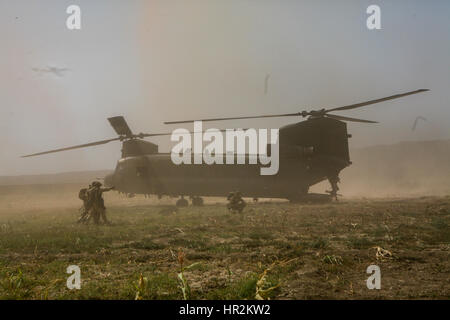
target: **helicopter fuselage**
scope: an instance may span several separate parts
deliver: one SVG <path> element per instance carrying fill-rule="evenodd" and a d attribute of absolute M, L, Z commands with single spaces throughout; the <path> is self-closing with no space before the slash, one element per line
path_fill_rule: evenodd
<path fill-rule="evenodd" d="M 345 123 L 337 120 L 324 118 L 317 118 L 297 123 L 280 128 L 279 135 L 279 172 L 275 175 L 260 175 L 260 165 L 251 165 L 248 160 L 243 164 L 181 164 L 177 165 L 172 162 L 170 154 L 153 152 L 154 150 L 148 154 L 140 154 L 135 149 L 131 154 L 126 152 L 118 162 L 114 173 L 105 179 L 105 185 L 114 186 L 118 191 L 130 194 L 150 194 L 176 196 L 225 196 L 231 191 L 239 191 L 247 197 L 262 198 L 283 198 L 294 199 L 307 193 L 310 186 L 332 177 L 337 177 L 342 169 L 350 165 L 348 149 L 348 135 Z M 252 156 L 247 154 L 246 159 Z"/>

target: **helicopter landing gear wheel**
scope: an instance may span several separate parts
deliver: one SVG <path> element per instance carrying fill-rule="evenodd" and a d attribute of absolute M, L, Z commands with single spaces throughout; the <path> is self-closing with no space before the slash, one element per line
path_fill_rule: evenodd
<path fill-rule="evenodd" d="M 328 180 L 330 184 L 332 190 L 330 191 L 325 191 L 331 196 L 329 197 L 336 199 L 334 200 L 338 201 L 338 193 L 339 189 L 338 184 L 340 181 L 338 174 L 334 175 L 332 175 L 328 177 Z"/>
<path fill-rule="evenodd" d="M 178 207 L 186 207 L 190 204 L 189 203 L 183 196 L 181 198 L 177 200 L 176 205 Z"/>
<path fill-rule="evenodd" d="M 204 201 L 203 198 L 202 198 L 198 196 L 195 196 L 191 198 L 192 204 L 194 206 L 202 206 L 204 205 Z"/>

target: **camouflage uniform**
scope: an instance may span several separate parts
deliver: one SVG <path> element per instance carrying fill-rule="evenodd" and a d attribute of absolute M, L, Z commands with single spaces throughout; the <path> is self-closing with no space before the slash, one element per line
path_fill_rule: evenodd
<path fill-rule="evenodd" d="M 99 224 L 101 218 L 105 224 L 109 223 L 106 217 L 106 209 L 104 204 L 104 200 L 102 196 L 103 192 L 107 192 L 115 188 L 114 187 L 108 188 L 101 188 L 102 184 L 97 181 L 93 183 L 91 188 L 89 188 L 87 192 L 89 209 L 88 214 L 89 215 L 88 219 L 93 218 L 95 224 Z"/>
<path fill-rule="evenodd" d="M 242 194 L 239 192 L 232 192 L 228 195 L 227 199 L 229 202 L 227 206 L 228 209 L 232 212 L 237 212 L 242 213 L 242 212 L 246 205 L 246 203 L 242 198 Z"/>
<path fill-rule="evenodd" d="M 88 194 L 87 192 L 90 187 L 91 189 L 91 185 L 89 185 L 89 188 L 84 188 L 79 191 L 79 198 L 83 201 L 83 205 L 79 210 L 81 214 L 80 218 L 78 219 L 78 223 L 84 223 L 88 222 L 89 218 L 89 207 Z"/>
<path fill-rule="evenodd" d="M 98 181 L 94 181 L 85 192 L 86 196 L 85 204 L 84 203 L 85 212 L 79 220 L 84 223 L 88 223 L 91 218 L 93 218 L 95 224 L 99 224 L 101 217 L 104 223 L 109 223 L 106 217 L 106 212 L 105 203 L 102 196 L 103 192 L 107 192 L 115 188 L 101 188 L 102 184 Z"/>

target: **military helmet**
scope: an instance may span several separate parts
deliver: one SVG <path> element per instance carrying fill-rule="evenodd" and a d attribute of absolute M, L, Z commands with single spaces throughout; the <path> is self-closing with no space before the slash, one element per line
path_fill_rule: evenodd
<path fill-rule="evenodd" d="M 95 181 L 90 184 L 94 187 L 101 187 L 102 185 L 99 181 Z"/>

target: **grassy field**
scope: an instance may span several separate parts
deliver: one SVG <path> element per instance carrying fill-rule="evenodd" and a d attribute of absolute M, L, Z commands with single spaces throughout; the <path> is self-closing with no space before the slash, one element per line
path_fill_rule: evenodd
<path fill-rule="evenodd" d="M 45 198 L 43 190 L 30 190 L 29 194 L 22 192 L 0 193 L 0 298 L 5 299 L 133 299 L 137 296 L 144 299 L 183 299 L 183 286 L 187 299 L 255 299 L 257 289 L 261 298 L 282 299 L 432 299 L 450 297 L 450 198 L 382 199 L 367 200 L 363 199 L 343 200 L 337 203 L 318 205 L 294 205 L 280 201 L 250 203 L 243 214 L 232 214 L 227 211 L 223 200 L 208 198 L 205 207 L 175 208 L 173 199 L 124 198 L 109 193 L 106 199 L 111 226 L 79 225 L 75 223 L 78 216 L 78 201 L 64 201 L 77 196 L 72 193 L 58 195 L 57 189 L 52 189 L 51 194 L 56 196 L 58 205 L 39 205 L 39 198 Z M 381 268 L 381 290 L 369 290 L 366 285 L 367 267 L 374 264 Z M 68 290 L 66 267 L 77 264 L 81 269 L 81 290 Z M 393 255 L 377 255 L 377 247 L 387 250 Z M 182 266 L 185 281 L 182 285 L 178 275 Z"/>

